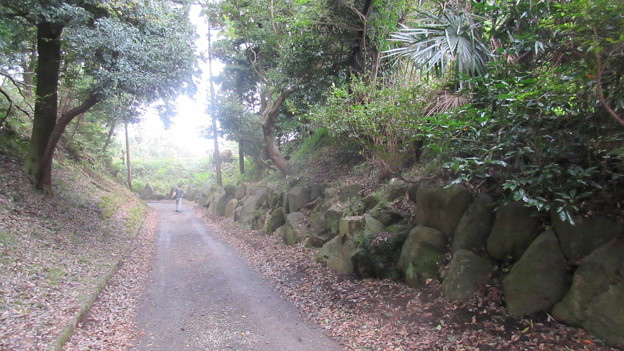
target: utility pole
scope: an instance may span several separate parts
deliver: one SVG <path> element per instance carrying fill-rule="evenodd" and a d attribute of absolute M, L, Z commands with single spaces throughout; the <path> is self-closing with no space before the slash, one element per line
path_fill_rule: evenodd
<path fill-rule="evenodd" d="M 212 117 L 212 131 L 214 139 L 214 161 L 216 169 L 216 181 L 218 185 L 222 186 L 222 180 L 221 159 L 219 151 L 218 141 L 218 137 L 217 118 L 215 111 L 215 93 L 213 80 L 212 61 L 212 53 L 211 30 L 210 13 L 207 18 L 208 26 L 208 69 L 209 73 L 210 93 L 210 106 L 209 110 Z"/>

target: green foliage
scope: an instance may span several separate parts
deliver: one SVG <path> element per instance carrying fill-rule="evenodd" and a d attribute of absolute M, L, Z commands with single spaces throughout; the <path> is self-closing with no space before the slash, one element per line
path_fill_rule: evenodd
<path fill-rule="evenodd" d="M 469 12 L 463 12 L 448 8 L 438 15 L 430 13 L 420 13 L 420 18 L 416 20 L 416 26 L 412 28 L 405 26 L 391 36 L 391 41 L 402 42 L 403 46 L 385 51 L 387 57 L 395 56 L 406 57 L 414 63 L 416 67 L 425 74 L 433 72 L 440 76 L 444 76 L 450 72 L 456 75 L 455 81 L 460 74 L 483 74 L 491 52 L 483 40 L 483 28 L 484 18 Z"/>
<path fill-rule="evenodd" d="M 157 194 L 168 194 L 171 187 L 175 184 L 181 183 L 186 184 L 198 183 L 210 178 L 212 174 L 207 172 L 211 167 L 211 159 L 202 159 L 198 160 L 177 158 L 164 157 L 162 158 L 152 158 L 138 159 L 132 162 L 132 167 L 133 177 L 135 178 L 134 191 L 140 191 L 146 184 L 150 184 Z"/>
<path fill-rule="evenodd" d="M 311 135 L 303 140 L 303 142 L 301 143 L 293 154 L 291 160 L 295 163 L 300 162 L 314 154 L 314 150 L 319 150 L 327 141 L 329 138 L 329 131 L 325 128 L 320 128 Z"/>
<path fill-rule="evenodd" d="M 0 231 L 0 245 L 2 245 L 6 248 L 11 247 L 18 243 L 18 238 L 13 234 L 9 232 L 5 231 Z"/>
<path fill-rule="evenodd" d="M 309 117 L 320 127 L 327 129 L 330 136 L 335 138 L 346 137 L 357 142 L 364 151 L 364 155 L 375 162 L 386 171 L 393 172 L 399 169 L 402 161 L 400 156 L 404 149 L 409 143 L 422 137 L 425 120 L 422 116 L 426 100 L 424 85 L 411 85 L 404 87 L 378 88 L 361 80 L 354 79 L 350 87 L 334 87 L 326 105 L 315 110 Z"/>
<path fill-rule="evenodd" d="M 126 228 L 127 233 L 133 233 L 138 230 L 142 222 L 145 217 L 146 207 L 139 203 L 131 208 L 126 223 L 125 221 Z"/>
<path fill-rule="evenodd" d="M 617 169 L 624 159 L 615 160 L 616 149 L 624 143 L 624 129 L 615 129 L 600 116 L 600 111 L 580 93 L 584 91 L 585 79 L 575 74 L 573 67 L 566 66 L 554 67 L 546 65 L 533 71 L 513 71 L 487 75 L 473 80 L 475 88 L 472 93 L 479 98 L 470 106 L 448 115 L 468 122 L 461 128 L 457 128 L 439 148 L 454 156 L 454 160 L 446 165 L 458 175 L 457 181 L 469 181 L 491 187 L 493 191 L 503 193 L 511 199 L 523 201 L 528 205 L 543 211 L 554 210 L 564 220 L 571 221 L 571 214 L 578 212 L 583 204 L 594 203 L 604 195 L 606 189 L 617 189 L 621 187 L 622 177 Z"/>
<path fill-rule="evenodd" d="M 100 199 L 101 201 L 99 206 L 102 211 L 103 218 L 106 220 L 111 220 L 113 215 L 119 206 L 120 204 L 120 199 L 117 197 L 107 195 L 103 195 Z"/>

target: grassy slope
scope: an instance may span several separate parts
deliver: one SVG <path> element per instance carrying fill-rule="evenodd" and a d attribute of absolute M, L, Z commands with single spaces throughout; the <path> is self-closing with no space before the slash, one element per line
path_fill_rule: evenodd
<path fill-rule="evenodd" d="M 44 350 L 57 339 L 62 329 L 75 317 L 84 301 L 96 288 L 98 280 L 112 267 L 129 245 L 145 214 L 146 206 L 122 187 L 82 169 L 69 161 L 55 162 L 53 178 L 56 197 L 50 198 L 33 189 L 23 173 L 23 157 L 12 156 L 16 153 L 0 145 L 0 243 L 0 350 Z"/>

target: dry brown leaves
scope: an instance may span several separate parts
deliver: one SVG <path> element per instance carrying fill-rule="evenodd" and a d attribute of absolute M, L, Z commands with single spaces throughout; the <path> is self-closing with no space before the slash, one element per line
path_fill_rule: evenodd
<path fill-rule="evenodd" d="M 359 280 L 352 276 L 341 275 L 314 261 L 315 250 L 306 248 L 302 245 L 286 246 L 279 237 L 269 236 L 259 231 L 252 231 L 230 220 L 215 216 L 200 208 L 195 208 L 196 212 L 216 235 L 237 249 L 240 254 L 279 290 L 282 295 L 295 303 L 310 319 L 318 324 L 350 350 L 572 350 L 616 350 L 603 345 L 589 336 L 585 331 L 560 324 L 544 316 L 535 316 L 531 318 L 513 318 L 506 315 L 500 299 L 500 287 L 487 287 L 485 293 L 489 298 L 476 298 L 465 304 L 453 304 L 442 297 L 439 284 L 433 280 L 424 290 L 412 289 L 403 284 L 390 281 L 374 280 Z"/>
<path fill-rule="evenodd" d="M 134 248 L 124 260 L 122 265 L 99 296 L 96 302 L 87 315 L 80 323 L 72 337 L 62 350 L 66 351 L 81 350 L 126 350 L 132 348 L 132 339 L 136 332 L 136 326 L 134 322 L 139 299 L 143 288 L 147 283 L 151 266 L 152 258 L 154 252 L 159 220 L 158 213 L 151 209 L 135 241 Z"/>
<path fill-rule="evenodd" d="M 72 169 L 61 163 L 55 165 L 56 196 L 52 198 L 34 190 L 23 174 L 21 163 L 0 155 L 0 249 L 0 350 L 43 350 L 58 337 L 59 333 L 76 314 L 85 297 L 95 290 L 95 281 L 108 270 L 131 240 L 131 234 L 124 223 L 130 208 L 142 205 L 130 197 L 106 220 L 100 202 L 105 194 L 86 179 L 76 176 Z"/>

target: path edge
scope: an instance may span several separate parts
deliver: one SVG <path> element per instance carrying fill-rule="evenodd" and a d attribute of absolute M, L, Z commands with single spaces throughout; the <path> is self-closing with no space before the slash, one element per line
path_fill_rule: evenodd
<path fill-rule="evenodd" d="M 122 263 L 128 256 L 134 247 L 137 238 L 142 229 L 145 222 L 152 210 L 148 205 L 146 213 L 140 224 L 133 235 L 130 243 L 127 248 L 123 251 L 118 260 L 114 262 L 107 272 L 102 275 L 96 282 L 95 290 L 85 299 L 81 302 L 81 306 L 78 312 L 61 331 L 54 342 L 51 343 L 46 349 L 46 351 L 60 351 L 74 333 L 81 320 L 85 317 L 92 307 L 101 293 L 107 285 L 110 280 L 118 270 Z"/>

